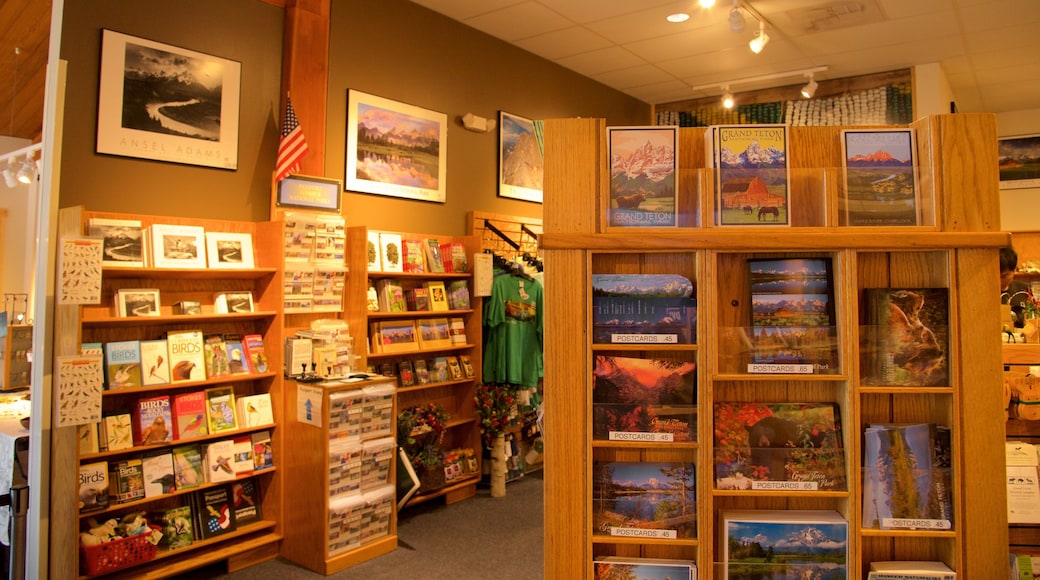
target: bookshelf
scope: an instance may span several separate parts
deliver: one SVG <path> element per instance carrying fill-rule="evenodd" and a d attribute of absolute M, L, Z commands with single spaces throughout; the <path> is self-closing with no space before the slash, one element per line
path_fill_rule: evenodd
<path fill-rule="evenodd" d="M 275 423 L 255 426 L 240 424 L 235 430 L 186 439 L 80 455 L 74 427 L 55 428 L 53 447 L 52 517 L 72 524 L 51 526 L 52 574 L 63 577 L 79 577 L 79 534 L 92 518 L 101 521 L 140 511 L 149 512 L 185 504 L 194 491 L 216 488 L 226 482 L 213 482 L 120 504 L 112 502 L 103 510 L 79 514 L 77 477 L 69 473 L 70 467 L 97 461 L 114 462 L 191 443 L 203 444 L 240 435 L 269 433 L 275 467 L 237 476 L 240 481 L 252 477 L 259 483 L 262 518 L 223 535 L 193 542 L 190 546 L 170 551 L 159 550 L 155 558 L 111 573 L 109 577 L 165 577 L 222 561 L 231 571 L 277 556 L 283 532 L 283 471 L 279 466 L 283 448 L 278 425 L 282 421 L 281 332 L 281 271 L 280 263 L 281 223 L 259 223 L 85 211 L 81 206 L 60 210 L 60 235 L 82 236 L 89 219 L 98 218 L 140 220 L 142 227 L 158 224 L 202 226 L 206 231 L 250 233 L 258 257 L 254 268 L 230 270 L 105 267 L 102 272 L 101 304 L 77 306 L 62 305 L 56 308 L 56 351 L 57 355 L 78 355 L 80 343 L 142 340 L 164 338 L 167 331 L 200 329 L 205 334 L 258 334 L 263 337 L 270 371 L 224 376 L 151 386 L 102 391 L 102 412 L 131 407 L 140 398 L 158 395 L 175 395 L 223 385 L 232 385 L 236 396 L 269 393 Z M 160 310 L 157 316 L 121 318 L 113 314 L 114 295 L 123 288 L 147 288 L 160 290 Z M 252 292 L 254 311 L 221 315 L 213 310 L 213 296 L 220 292 Z M 202 312 L 196 315 L 174 314 L 173 304 L 187 300 L 200 301 Z"/>
<path fill-rule="evenodd" d="M 712 171 L 705 168 L 703 128 L 680 128 L 676 203 L 678 228 L 608 228 L 607 127 L 602 119 L 547 120 L 543 250 L 546 263 L 546 383 L 576 386 L 546 392 L 546 552 L 560 556 L 546 561 L 545 577 L 592 578 L 592 562 L 597 555 L 696 560 L 700 578 L 726 578 L 719 529 L 726 510 L 834 510 L 848 522 L 848 577 L 865 577 L 872 560 L 942 560 L 965 578 L 993 576 L 1008 568 L 1002 434 L 991 427 L 1002 418 L 999 342 L 997 249 L 1009 240 L 999 229 L 996 158 L 988 144 L 995 140 L 995 120 L 990 114 L 935 115 L 910 124 L 917 136 L 923 217 L 918 227 L 845 227 L 840 224 L 841 168 L 840 127 L 790 127 L 791 227 L 715 226 L 716 205 Z M 808 491 L 717 489 L 713 471 L 713 402 L 831 402 L 841 410 L 846 488 Z M 827 258 L 832 262 L 835 322 L 829 347 L 838 355 L 832 372 L 801 375 L 748 373 L 746 363 L 753 350 L 740 340 L 750 329 L 748 259 Z M 944 530 L 873 529 L 862 524 L 862 429 L 878 422 L 926 422 L 951 428 L 954 526 Z M 592 441 L 592 357 L 618 351 L 641 358 L 668 357 L 697 362 L 697 441 L 684 444 Z M 949 289 L 949 384 L 925 387 L 874 385 L 862 379 L 861 356 L 869 345 L 859 302 L 865 288 L 936 287 Z M 697 530 L 691 537 L 654 539 L 602 535 L 592 520 L 594 462 L 694 462 L 697 470 Z M 693 281 L 697 304 L 696 343 L 688 345 L 602 345 L 590 340 L 593 274 L 681 274 Z"/>
<path fill-rule="evenodd" d="M 1030 373 L 1029 367 L 1040 363 L 1040 344 L 1002 344 L 1003 360 L 1005 371 L 1020 377 Z M 1040 524 L 1009 524 L 1009 548 L 1014 553 L 1040 556 Z M 1006 422 L 1005 430 L 1007 441 L 1020 441 L 1035 445 L 1040 444 L 1040 422 L 1010 417 Z"/>
<path fill-rule="evenodd" d="M 370 368 L 377 372 L 386 365 L 396 374 L 400 361 L 428 360 L 438 357 L 470 355 L 475 376 L 458 379 L 434 380 L 426 384 L 398 385 L 396 403 L 398 411 L 419 405 L 434 403 L 441 405 L 450 415 L 441 447 L 446 451 L 456 448 L 471 448 L 479 457 L 480 445 L 480 432 L 473 402 L 481 371 L 481 299 L 473 295 L 472 273 L 431 273 L 367 271 L 369 227 L 347 227 L 347 261 L 351 266 L 345 294 L 345 316 L 350 328 L 360 369 Z M 464 310 L 389 312 L 372 312 L 367 309 L 368 286 L 387 279 L 399 280 L 403 288 L 421 286 L 427 282 L 443 282 L 446 287 L 451 281 L 469 281 L 471 308 Z M 373 323 L 415 322 L 452 317 L 462 317 L 466 330 L 467 343 L 422 348 L 418 345 L 388 352 L 374 352 L 371 333 Z M 455 479 L 436 489 L 422 489 L 408 502 L 408 506 L 443 497 L 448 504 L 475 496 L 480 472 Z M 461 242 L 470 258 L 477 247 L 478 241 L 472 236 L 451 236 L 419 233 L 387 232 L 400 235 L 404 239 L 419 239 L 436 238 L 440 243 Z"/>

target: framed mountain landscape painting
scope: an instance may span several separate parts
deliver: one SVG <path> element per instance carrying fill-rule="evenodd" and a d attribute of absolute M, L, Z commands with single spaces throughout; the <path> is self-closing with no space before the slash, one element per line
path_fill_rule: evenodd
<path fill-rule="evenodd" d="M 678 131 L 676 127 L 608 127 L 610 175 L 610 191 L 607 211 L 609 227 L 677 227 L 676 194 L 677 173 L 676 156 Z"/>
<path fill-rule="evenodd" d="M 543 201 L 543 154 L 540 128 L 535 127 L 542 121 L 535 121 L 500 110 L 499 119 L 499 196 L 540 203 Z"/>
<path fill-rule="evenodd" d="M 913 129 L 872 129 L 868 130 L 842 130 L 845 196 L 841 198 L 843 225 L 856 226 L 912 226 L 921 224 L 921 211 L 920 194 L 916 173 L 915 141 Z"/>

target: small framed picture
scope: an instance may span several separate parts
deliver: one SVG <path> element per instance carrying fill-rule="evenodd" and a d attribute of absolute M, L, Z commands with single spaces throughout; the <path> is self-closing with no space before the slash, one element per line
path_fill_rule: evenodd
<path fill-rule="evenodd" d="M 1040 135 L 1024 135 L 1020 136 L 998 138 L 999 184 L 1000 189 L 1015 189 L 1040 187 Z"/>
<path fill-rule="evenodd" d="M 151 230 L 152 265 L 157 268 L 191 268 L 206 269 L 205 240 L 204 227 L 198 226 L 152 224 Z"/>
<path fill-rule="evenodd" d="M 205 232 L 209 268 L 216 269 L 250 269 L 254 267 L 252 239 L 251 234 L 244 233 Z"/>
<path fill-rule="evenodd" d="M 132 317 L 157 316 L 161 315 L 160 304 L 160 294 L 158 289 L 119 289 L 116 294 L 116 312 L 119 317 Z"/>
<path fill-rule="evenodd" d="M 224 292 L 216 295 L 214 301 L 214 311 L 219 314 L 230 314 L 254 312 L 254 304 L 251 292 L 246 291 L 244 292 Z"/>

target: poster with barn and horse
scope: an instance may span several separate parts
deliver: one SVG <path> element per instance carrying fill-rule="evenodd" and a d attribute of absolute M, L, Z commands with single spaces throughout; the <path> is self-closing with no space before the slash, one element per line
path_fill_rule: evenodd
<path fill-rule="evenodd" d="M 786 125 L 742 125 L 709 127 L 705 137 L 710 164 L 716 171 L 717 213 L 718 225 L 789 225 L 789 175 L 787 159 L 788 143 Z"/>

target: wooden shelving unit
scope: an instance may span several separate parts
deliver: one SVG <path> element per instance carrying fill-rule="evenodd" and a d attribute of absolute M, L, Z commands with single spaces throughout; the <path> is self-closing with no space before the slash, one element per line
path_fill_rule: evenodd
<path fill-rule="evenodd" d="M 473 402 L 481 371 L 481 299 L 474 296 L 470 282 L 471 308 L 466 310 L 436 311 L 418 311 L 402 313 L 369 312 L 367 308 L 367 292 L 370 281 L 388 278 L 400 279 L 403 284 L 418 285 L 430 281 L 472 280 L 472 273 L 366 272 L 368 228 L 364 226 L 347 228 L 347 262 L 351 265 L 345 292 L 345 317 L 348 322 L 361 369 L 389 363 L 396 369 L 398 361 L 428 359 L 437 356 L 469 354 L 474 370 L 474 378 L 401 387 L 397 393 L 396 409 L 401 410 L 417 405 L 437 403 L 446 408 L 450 418 L 442 444 L 445 451 L 455 448 L 472 448 L 478 457 L 481 443 L 479 425 Z M 412 320 L 461 317 L 466 326 L 467 344 L 389 353 L 372 353 L 369 333 L 370 323 L 379 321 Z M 470 475 L 438 489 L 419 492 L 408 502 L 408 506 L 443 497 L 448 504 L 475 496 L 479 475 Z M 477 240 L 473 237 L 394 232 L 413 239 L 437 238 L 440 243 L 462 242 L 469 257 L 477 248 Z"/>
<path fill-rule="evenodd" d="M 716 226 L 713 178 L 704 165 L 704 129 L 680 128 L 678 159 L 678 228 L 607 228 L 609 182 L 605 121 L 594 119 L 547 120 L 545 132 L 545 231 L 541 240 L 546 262 L 546 384 L 573 386 L 546 392 L 545 550 L 547 578 L 591 578 L 593 558 L 608 555 L 696 560 L 700 579 L 725 578 L 718 532 L 721 511 L 732 509 L 827 509 L 839 512 L 849 524 L 849 578 L 864 578 L 872 560 L 942 560 L 965 578 L 999 577 L 1008 573 L 1002 432 L 992 427 L 1003 420 L 1000 379 L 997 249 L 1009 240 L 999 227 L 994 117 L 985 113 L 931 116 L 911 124 L 918 138 L 924 219 L 919 227 L 839 227 L 840 127 L 791 127 L 788 162 L 792 170 L 791 227 Z M 847 488 L 840 491 L 726 491 L 714 489 L 712 402 L 716 402 L 834 402 L 841 411 Z M 838 369 L 827 375 L 749 375 L 739 361 L 742 348 L 733 338 L 749 321 L 747 262 L 748 258 L 827 257 L 833 263 Z M 880 422 L 926 422 L 952 429 L 954 529 L 934 531 L 873 529 L 862 527 L 862 446 L 864 426 Z M 615 351 L 642 357 L 675 357 L 697 363 L 698 442 L 691 445 L 591 441 L 592 359 L 598 353 Z M 860 356 L 864 339 L 859 302 L 863 289 L 875 287 L 938 287 L 950 290 L 949 386 L 922 388 L 866 385 L 861 381 Z M 595 461 L 693 461 L 697 467 L 698 537 L 684 540 L 623 538 L 602 535 L 592 528 L 592 468 Z M 591 275 L 620 274 L 680 274 L 694 281 L 697 304 L 697 345 L 678 349 L 673 346 L 616 347 L 591 341 Z"/>
<path fill-rule="evenodd" d="M 1040 364 L 1040 344 L 1003 344 L 1002 349 L 1005 368 L 1021 377 L 1028 372 L 1028 367 Z M 1009 549 L 1016 553 L 1040 556 L 1040 523 L 1036 524 L 1009 524 Z M 1034 421 L 1011 418 L 1006 421 L 1005 432 L 1007 441 L 1021 441 L 1035 445 L 1040 444 L 1040 421 Z"/>
<path fill-rule="evenodd" d="M 261 334 L 271 369 L 281 369 L 281 273 L 279 253 L 282 224 L 205 220 L 86 211 L 77 207 L 60 210 L 62 236 L 80 236 L 90 218 L 136 219 L 146 227 L 154 223 L 202 226 L 206 231 L 251 233 L 257 257 L 257 268 L 238 270 L 132 268 L 105 268 L 102 274 L 102 303 L 97 305 L 59 306 L 56 310 L 56 354 L 78 354 L 80 343 L 163 338 L 171 330 L 199 329 L 206 333 Z M 139 397 L 200 390 L 217 385 L 232 385 L 237 396 L 269 392 L 276 423 L 190 439 L 79 456 L 73 428 L 56 429 L 51 505 L 57 524 L 52 527 L 52 574 L 56 577 L 77 577 L 78 537 L 88 518 L 117 517 L 125 513 L 182 505 L 194 491 L 224 484 L 212 483 L 136 501 L 111 505 L 102 511 L 78 514 L 76 466 L 83 462 L 138 457 L 147 452 L 189 443 L 201 443 L 264 430 L 270 433 L 275 467 L 239 477 L 255 477 L 260 484 L 263 521 L 242 526 L 231 533 L 206 540 L 196 539 L 192 546 L 173 551 L 160 551 L 154 560 L 113 572 L 105 577 L 164 578 L 223 560 L 230 571 L 277 556 L 283 533 L 283 470 L 279 464 L 283 456 L 282 433 L 282 377 L 280 372 L 222 376 L 198 381 L 102 392 L 102 410 L 129 408 Z M 117 318 L 113 311 L 114 295 L 120 288 L 155 288 L 160 291 L 161 309 L 159 317 Z M 215 314 L 211 306 L 215 292 L 252 291 L 256 311 L 243 314 Z M 201 315 L 173 315 L 172 304 L 184 300 L 196 300 L 205 305 Z"/>

